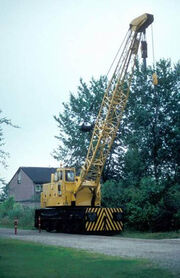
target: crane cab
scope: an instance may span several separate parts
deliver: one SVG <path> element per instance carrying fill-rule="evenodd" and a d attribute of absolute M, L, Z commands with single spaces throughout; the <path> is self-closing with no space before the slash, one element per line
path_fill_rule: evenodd
<path fill-rule="evenodd" d="M 53 207 L 68 206 L 92 206 L 92 200 L 94 201 L 94 205 L 100 206 L 100 184 L 97 186 L 96 184 L 89 181 L 85 181 L 82 189 L 75 193 L 75 190 L 80 182 L 80 177 L 76 175 L 75 168 L 58 168 L 54 174 L 51 174 L 51 182 L 49 183 L 43 184 L 43 191 L 41 194 L 41 208 Z M 94 188 L 99 188 L 96 191 L 96 199 L 94 196 L 94 192 L 95 194 Z"/>
<path fill-rule="evenodd" d="M 49 183 L 43 184 L 43 191 L 41 194 L 41 207 L 43 208 L 48 207 L 61 206 L 65 206 L 70 205 L 73 199 L 73 194 L 74 188 L 76 183 L 75 182 L 76 175 L 75 170 L 74 168 L 58 168 L 54 174 L 51 174 L 51 182 Z"/>

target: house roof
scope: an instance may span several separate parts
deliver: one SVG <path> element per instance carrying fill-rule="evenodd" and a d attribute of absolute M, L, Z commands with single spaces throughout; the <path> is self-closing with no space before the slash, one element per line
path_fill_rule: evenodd
<path fill-rule="evenodd" d="M 20 167 L 19 170 L 22 169 L 25 173 L 25 174 L 29 176 L 34 183 L 38 183 L 43 184 L 41 183 L 46 183 L 50 182 L 51 178 L 51 173 L 55 173 L 55 172 L 57 168 L 41 167 Z"/>

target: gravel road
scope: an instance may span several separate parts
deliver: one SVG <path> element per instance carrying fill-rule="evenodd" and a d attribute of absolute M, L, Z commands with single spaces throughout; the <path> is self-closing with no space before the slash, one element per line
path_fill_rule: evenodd
<path fill-rule="evenodd" d="M 171 239 L 155 240 L 124 238 L 119 237 L 115 236 L 101 236 L 79 235 L 72 234 L 50 233 L 43 231 L 39 233 L 35 230 L 18 230 L 18 234 L 14 236 L 14 230 L 12 229 L 0 228 L 0 237 L 3 237 L 23 240 L 37 242 L 45 244 L 58 246 L 76 248 L 86 250 L 93 252 L 105 254 L 114 256 L 142 258 L 146 258 L 158 264 L 162 267 L 170 270 L 180 276 L 180 239 Z"/>

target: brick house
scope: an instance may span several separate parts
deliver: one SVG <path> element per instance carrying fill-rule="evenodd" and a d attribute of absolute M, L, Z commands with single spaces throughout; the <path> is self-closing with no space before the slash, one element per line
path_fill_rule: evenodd
<path fill-rule="evenodd" d="M 42 190 L 42 184 L 50 182 L 51 177 L 51 173 L 54 173 L 56 170 L 56 168 L 36 167 L 20 167 L 14 175 L 10 181 L 8 185 L 8 192 L 9 196 L 14 196 L 15 200 L 16 201 L 24 205 L 28 206 L 39 207 L 40 205 L 40 194 Z"/>

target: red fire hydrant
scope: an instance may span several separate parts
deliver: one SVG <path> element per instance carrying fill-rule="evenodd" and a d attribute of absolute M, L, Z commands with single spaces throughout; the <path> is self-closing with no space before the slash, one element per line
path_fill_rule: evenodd
<path fill-rule="evenodd" d="M 18 221 L 17 217 L 14 221 L 14 232 L 16 236 L 17 234 L 17 229 L 18 225 Z"/>
<path fill-rule="evenodd" d="M 41 233 L 41 217 L 39 215 L 38 219 L 38 223 L 39 233 Z"/>

